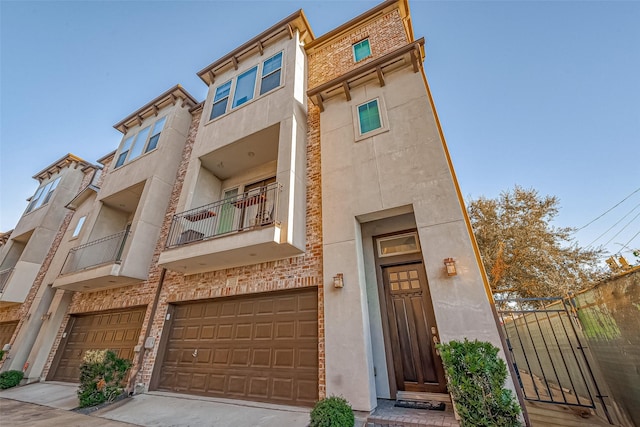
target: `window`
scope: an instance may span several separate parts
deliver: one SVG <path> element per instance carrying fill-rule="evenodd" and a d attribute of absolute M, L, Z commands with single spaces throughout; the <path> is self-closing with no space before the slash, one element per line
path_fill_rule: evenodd
<path fill-rule="evenodd" d="M 261 95 L 279 86 L 280 85 L 280 81 L 282 62 L 282 53 L 278 53 L 278 54 L 266 60 L 263 65 L 262 72 L 262 78 L 260 91 L 260 95 Z"/>
<path fill-rule="evenodd" d="M 365 39 L 353 45 L 353 50 L 354 58 L 355 62 L 358 62 L 370 56 L 371 56 L 371 49 L 370 44 L 368 39 Z"/>
<path fill-rule="evenodd" d="M 257 97 L 262 95 L 282 85 L 282 73 L 283 53 L 279 52 L 261 63 L 242 73 L 232 80 L 226 82 L 216 88 L 210 118 L 212 120 L 223 115 L 229 111 L 229 100 L 233 92 L 233 100 L 231 104 L 231 109 L 238 107 Z M 256 83 L 259 75 L 260 79 L 259 84 L 259 90 Z"/>
<path fill-rule="evenodd" d="M 253 99 L 257 70 L 257 66 L 238 76 L 235 91 L 233 105 L 234 108 L 245 103 L 250 100 Z"/>
<path fill-rule="evenodd" d="M 162 130 L 167 117 L 163 117 L 163 118 L 159 120 L 154 124 L 150 139 L 146 149 L 145 148 L 145 153 L 150 151 L 156 148 Z"/>
<path fill-rule="evenodd" d="M 84 216 L 79 219 L 77 224 L 74 230 L 72 237 L 74 238 L 78 236 L 86 219 L 86 216 Z"/>
<path fill-rule="evenodd" d="M 53 192 L 59 183 L 61 176 L 52 181 L 46 184 L 41 185 L 36 191 L 34 195 L 31 199 L 26 211 L 26 213 L 30 212 L 49 202 Z"/>
<path fill-rule="evenodd" d="M 381 128 L 382 126 L 378 102 L 378 99 L 373 100 L 368 102 L 357 107 L 360 133 L 361 135 L 374 130 Z"/>
<path fill-rule="evenodd" d="M 162 130 L 166 121 L 166 117 L 163 117 L 155 122 L 154 124 L 146 127 L 137 133 L 126 138 L 122 144 L 118 155 L 116 159 L 115 168 L 117 168 L 128 162 L 133 160 L 142 154 L 151 151 L 157 147 L 158 142 Z"/>
<path fill-rule="evenodd" d="M 420 248 L 417 233 L 410 233 L 387 237 L 377 239 L 378 257 L 386 257 L 411 253 L 419 252 Z"/>
<path fill-rule="evenodd" d="M 232 82 L 228 80 L 228 82 L 218 87 L 215 94 L 214 98 L 214 102 L 212 110 L 210 119 L 213 119 L 224 114 L 226 111 L 227 106 Z"/>

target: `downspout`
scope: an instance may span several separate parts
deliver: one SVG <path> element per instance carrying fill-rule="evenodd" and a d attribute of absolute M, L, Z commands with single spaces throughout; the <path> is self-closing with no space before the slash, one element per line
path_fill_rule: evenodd
<path fill-rule="evenodd" d="M 165 278 L 166 272 L 166 268 L 163 268 L 161 272 L 159 281 L 152 306 L 151 311 L 145 332 L 142 347 L 138 353 L 138 359 L 135 365 L 135 369 L 131 369 L 127 385 L 125 390 L 128 396 L 133 395 L 135 390 L 135 381 L 137 376 L 141 369 L 144 357 L 146 351 L 145 344 L 151 332 L 153 321 L 155 317 L 161 292 Z"/>

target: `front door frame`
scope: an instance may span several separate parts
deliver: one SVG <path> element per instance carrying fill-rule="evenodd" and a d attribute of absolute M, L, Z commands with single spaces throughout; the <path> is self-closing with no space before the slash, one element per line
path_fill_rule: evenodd
<path fill-rule="evenodd" d="M 398 389 L 395 362 L 392 349 L 392 343 L 388 310 L 388 302 L 387 293 L 384 284 L 384 268 L 418 262 L 421 262 L 424 268 L 425 263 L 423 257 L 421 247 L 418 252 L 393 256 L 384 257 L 384 258 L 379 257 L 377 241 L 382 238 L 411 233 L 417 233 L 417 229 L 413 228 L 384 234 L 376 235 L 372 237 L 373 241 L 373 247 L 380 308 L 385 355 L 387 363 L 387 373 L 389 384 L 390 397 L 396 400 Z M 437 362 L 443 376 L 444 370 L 439 356 Z M 436 331 L 439 331 L 435 317 L 435 313 L 433 313 Z M 430 308 L 433 312 L 433 304 L 429 295 Z M 428 288 L 428 280 L 425 284 Z M 425 279 L 426 277 L 426 267 L 425 269 Z"/>

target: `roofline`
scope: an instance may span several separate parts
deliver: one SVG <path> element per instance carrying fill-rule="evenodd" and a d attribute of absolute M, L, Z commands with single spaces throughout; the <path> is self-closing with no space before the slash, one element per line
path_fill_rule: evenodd
<path fill-rule="evenodd" d="M 71 163 L 76 163 L 81 164 L 83 168 L 89 166 L 95 166 L 90 163 L 75 155 L 69 153 L 64 156 L 49 165 L 42 170 L 35 174 L 32 178 L 41 181 L 49 177 L 63 168 L 68 166 Z"/>
<path fill-rule="evenodd" d="M 414 42 L 414 37 L 413 30 L 411 25 L 408 0 L 387 0 L 341 25 L 317 38 L 306 45 L 305 49 L 309 50 L 339 36 L 348 31 L 353 27 L 361 24 L 365 21 L 369 20 L 379 14 L 384 13 L 385 9 L 395 9 L 396 7 L 400 10 L 409 42 Z"/>
<path fill-rule="evenodd" d="M 175 104 L 176 99 L 179 98 L 183 99 L 183 102 L 187 102 L 193 106 L 199 102 L 179 84 L 177 84 L 140 108 L 113 126 L 116 129 L 121 132 L 126 134 L 128 128 L 133 126 L 128 126 L 126 125 L 134 120 L 138 120 L 138 123 L 140 123 L 144 115 L 149 116 L 149 113 L 153 113 L 157 114 L 158 104 L 166 102 L 170 97 Z"/>
<path fill-rule="evenodd" d="M 229 63 L 237 63 L 237 57 L 246 53 L 259 44 L 264 39 L 269 39 L 272 34 L 286 26 L 297 19 L 301 19 L 305 31 L 308 31 L 308 35 L 312 43 L 315 37 L 303 10 L 301 9 L 293 13 L 240 46 L 196 73 L 206 85 L 210 85 L 213 81 L 213 76 L 209 75 L 215 70 Z"/>
<path fill-rule="evenodd" d="M 102 165 L 104 165 L 105 160 L 109 158 L 110 157 L 114 156 L 117 150 L 117 149 L 110 152 L 97 160 L 97 162 L 101 164 Z"/>

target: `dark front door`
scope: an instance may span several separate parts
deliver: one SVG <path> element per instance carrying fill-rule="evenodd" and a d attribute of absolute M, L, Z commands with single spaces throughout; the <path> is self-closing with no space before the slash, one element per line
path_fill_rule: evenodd
<path fill-rule="evenodd" d="M 387 302 L 387 313 L 397 391 L 428 392 L 446 392 L 444 373 L 440 359 L 436 352 L 434 343 L 437 338 L 437 330 L 423 262 L 412 262 L 400 265 L 382 267 L 384 285 Z"/>

